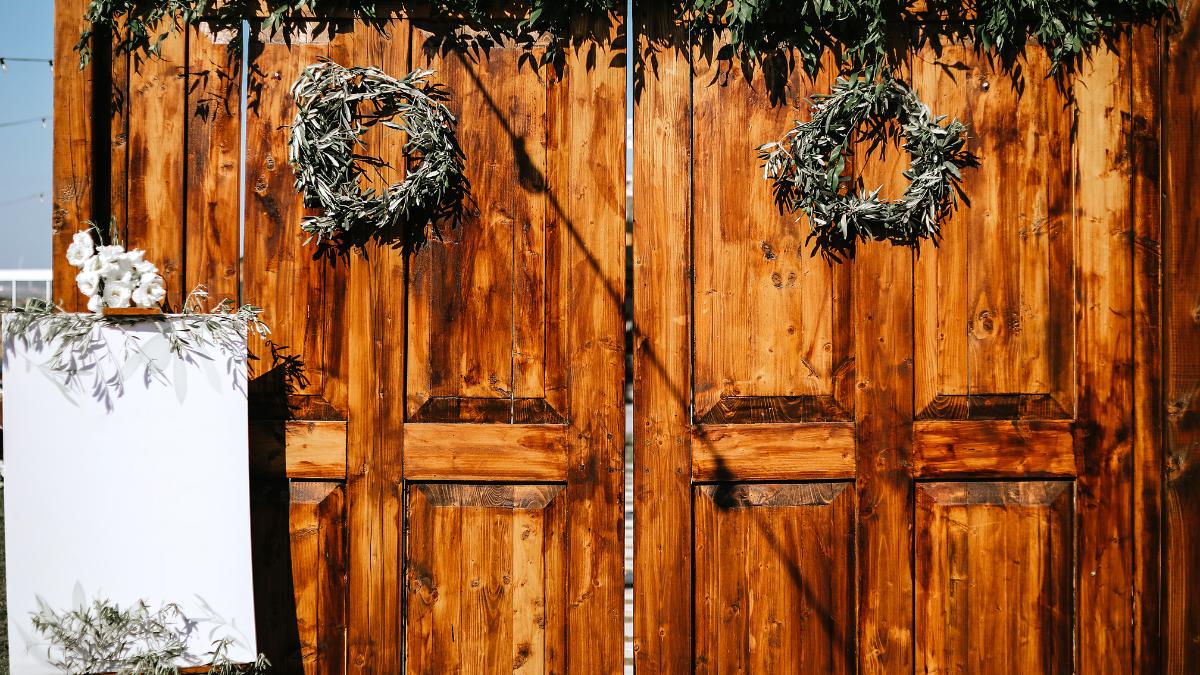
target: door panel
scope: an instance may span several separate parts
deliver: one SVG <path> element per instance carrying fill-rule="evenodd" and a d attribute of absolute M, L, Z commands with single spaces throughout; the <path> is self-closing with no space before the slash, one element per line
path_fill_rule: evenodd
<path fill-rule="evenodd" d="M 1030 482 L 944 482 L 919 484 L 916 490 L 916 661 L 917 672 L 960 673 L 1064 673 L 1072 670 L 1074 541 L 1072 484 L 1068 481 Z"/>
<path fill-rule="evenodd" d="M 566 580 L 564 534 L 566 508 L 562 485 L 485 485 L 417 484 L 408 489 L 406 634 L 408 643 L 407 666 L 409 673 L 494 672 L 544 673 L 564 671 L 566 654 L 565 607 Z"/>
<path fill-rule="evenodd" d="M 696 644 L 695 667 L 697 673 L 776 673 L 853 672 L 854 644 L 853 621 L 854 609 L 853 558 L 854 540 L 854 491 L 848 483 L 707 485 L 695 487 L 695 618 Z"/>
<path fill-rule="evenodd" d="M 944 238 L 914 250 L 863 242 L 855 258 L 838 265 L 803 251 L 807 225 L 777 211 L 755 151 L 807 115 L 806 96 L 828 90 L 830 82 L 793 77 L 785 96 L 764 89 L 761 70 L 748 77 L 737 62 L 713 60 L 720 42 L 696 50 L 669 17 L 648 3 L 637 18 L 643 79 L 635 101 L 635 459 L 635 656 L 641 672 L 926 672 L 1128 672 L 1134 657 L 1136 577 L 1134 486 L 1156 480 L 1133 472 L 1133 181 L 1129 106 L 1135 91 L 1131 68 L 1157 58 L 1148 50 L 1098 54 L 1073 81 L 1074 101 L 1050 79 L 1046 57 L 1032 53 L 1022 64 L 1024 84 L 1016 83 L 966 46 L 914 54 L 906 73 L 933 110 L 964 120 L 983 166 L 965 175 L 969 203 L 944 224 Z M 865 189 L 900 195 L 909 158 L 893 146 L 855 160 Z"/>

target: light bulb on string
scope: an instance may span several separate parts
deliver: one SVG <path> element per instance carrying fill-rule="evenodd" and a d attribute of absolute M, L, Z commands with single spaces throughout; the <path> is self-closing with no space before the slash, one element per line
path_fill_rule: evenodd
<path fill-rule="evenodd" d="M 4 58 L 0 57 L 0 71 L 7 73 L 8 68 L 6 62 Z"/>
<path fill-rule="evenodd" d="M 41 124 L 43 128 L 47 128 L 47 119 L 48 118 L 45 117 L 41 118 Z"/>

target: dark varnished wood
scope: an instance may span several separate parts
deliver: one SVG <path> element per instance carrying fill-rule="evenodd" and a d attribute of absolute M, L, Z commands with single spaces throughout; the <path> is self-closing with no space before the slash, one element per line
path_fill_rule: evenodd
<path fill-rule="evenodd" d="M 1164 263 L 1163 267 L 1165 360 L 1165 464 L 1163 590 L 1164 602 L 1164 670 L 1179 674 L 1200 669 L 1200 530 L 1200 225 L 1195 217 L 1200 210 L 1200 168 L 1197 164 L 1197 149 L 1200 145 L 1200 100 L 1194 83 L 1200 75 L 1200 6 L 1193 0 L 1180 2 L 1180 20 L 1167 26 L 1163 90 L 1164 190 Z"/>
<path fill-rule="evenodd" d="M 695 488 L 695 673 L 854 673 L 854 490 L 846 483 L 794 483 L 745 485 L 708 485 Z"/>
<path fill-rule="evenodd" d="M 916 487 L 917 673 L 1064 673 L 1073 671 L 1073 490 L 1070 481 L 1024 482 L 921 483 Z"/>
<path fill-rule="evenodd" d="M 551 673 L 564 671 L 567 651 L 565 613 L 566 569 L 563 561 L 567 553 L 563 536 L 567 506 L 562 486 L 419 484 L 408 488 L 406 556 L 406 624 L 408 673 L 493 672 Z"/>

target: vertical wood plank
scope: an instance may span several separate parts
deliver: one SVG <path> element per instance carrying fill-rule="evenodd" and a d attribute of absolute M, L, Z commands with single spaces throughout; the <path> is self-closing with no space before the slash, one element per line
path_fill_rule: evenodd
<path fill-rule="evenodd" d="M 1162 362 L 1163 182 L 1161 178 L 1162 160 L 1162 111 L 1163 25 L 1134 29 L 1132 44 L 1132 126 L 1130 133 L 1133 172 L 1133 213 L 1134 393 L 1133 424 L 1134 480 L 1135 647 L 1134 668 L 1146 674 L 1162 671 L 1162 533 L 1164 472 Z"/>
<path fill-rule="evenodd" d="M 690 298 L 690 159 L 687 146 L 677 141 L 691 136 L 691 71 L 688 59 L 670 44 L 686 44 L 686 37 L 672 25 L 670 11 L 652 2 L 634 3 L 635 54 L 634 147 L 634 185 L 639 186 L 634 204 L 634 491 L 637 526 L 634 541 L 634 664 L 639 673 L 687 673 L 693 656 L 690 583 L 692 567 L 692 525 L 690 475 Z"/>
<path fill-rule="evenodd" d="M 344 672 L 345 640 L 345 563 L 344 534 L 345 518 L 343 488 L 336 483 L 294 482 L 291 486 L 291 506 L 290 510 L 292 577 L 295 586 L 296 616 L 300 644 L 299 663 L 307 675 L 334 675 Z M 281 668 L 293 665 L 280 663 Z"/>
<path fill-rule="evenodd" d="M 349 408 L 347 460 L 349 473 L 347 488 L 350 573 L 347 625 L 347 673 L 401 673 L 404 641 L 402 630 L 403 563 L 402 446 L 404 415 L 404 391 L 405 262 L 403 252 L 387 246 L 370 244 L 349 254 L 345 317 Z M 382 33 L 365 25 L 356 32 L 353 45 L 340 48 L 355 51 L 338 56 L 346 62 L 372 62 L 392 74 L 408 73 L 411 66 L 411 26 L 406 20 L 393 19 Z M 375 144 L 381 158 L 393 166 L 405 165 L 393 142 Z"/>
<path fill-rule="evenodd" d="M 159 57 L 131 57 L 129 76 L 128 121 L 128 195 L 125 243 L 127 247 L 143 249 L 157 266 L 164 280 L 167 293 L 165 301 L 169 307 L 179 308 L 188 289 L 182 289 L 184 283 L 185 199 L 187 50 L 189 34 L 185 31 L 173 33 L 163 41 Z"/>
<path fill-rule="evenodd" d="M 1079 364 L 1076 452 L 1081 467 L 1077 508 L 1078 546 L 1077 589 L 1078 613 L 1077 665 L 1080 672 L 1128 672 L 1133 666 L 1132 454 L 1131 427 L 1133 350 L 1131 171 L 1127 122 L 1131 100 L 1128 41 L 1122 39 L 1120 55 L 1099 49 L 1074 84 L 1078 105 L 1076 141 L 1074 147 L 1077 308 Z"/>
<path fill-rule="evenodd" d="M 916 490 L 917 635 L 916 670 L 923 673 L 1063 673 L 1073 671 L 1073 535 L 1072 484 L 1065 482 L 978 482 L 974 483 L 922 483 Z"/>
<path fill-rule="evenodd" d="M 913 390 L 912 354 L 913 346 L 913 251 L 883 243 L 872 243 L 859 247 L 857 258 L 853 261 L 856 389 L 855 399 L 858 512 L 858 666 L 862 673 L 908 673 L 913 669 L 912 481 L 909 472 L 912 448 Z M 903 193 L 902 172 L 907 165 L 907 155 L 891 144 L 883 157 L 855 157 L 865 185 L 883 187 L 881 194 L 892 196 Z"/>
<path fill-rule="evenodd" d="M 1166 376 L 1164 547 L 1164 668 L 1167 673 L 1200 671 L 1200 448 L 1200 221 L 1197 216 L 1200 212 L 1200 167 L 1196 162 L 1200 138 L 1200 101 L 1195 84 L 1200 75 L 1200 2 L 1184 0 L 1179 3 L 1179 19 L 1167 33 L 1163 90 L 1165 227 L 1164 301 Z"/>
<path fill-rule="evenodd" d="M 568 665 L 573 673 L 620 673 L 623 662 L 621 633 L 623 610 L 624 347 L 623 303 L 625 286 L 625 76 L 623 48 L 614 44 L 619 27 L 613 26 L 605 44 L 591 43 L 566 51 L 563 71 L 551 85 L 548 113 L 553 135 L 549 143 L 549 203 L 568 243 L 565 262 L 571 298 L 581 298 L 566 319 L 570 371 L 568 449 L 567 619 Z"/>
<path fill-rule="evenodd" d="M 186 206 L 186 268 L 183 278 L 183 293 L 189 293 L 198 283 L 206 286 L 214 303 L 224 298 L 239 301 L 239 189 L 241 184 L 240 143 L 241 54 L 230 48 L 230 41 L 241 40 L 241 33 L 230 29 L 216 33 L 205 24 L 190 29 L 189 36 L 186 122 L 188 140 Z"/>
<path fill-rule="evenodd" d="M 268 308 L 264 318 L 272 328 L 272 340 L 302 362 L 305 378 L 298 384 L 296 393 L 314 399 L 313 403 L 343 411 L 345 407 L 345 332 L 337 327 L 345 322 L 347 265 L 318 257 L 315 247 L 304 243 L 308 236 L 299 227 L 305 214 L 302 196 L 295 190 L 293 173 L 287 162 L 288 129 L 296 109 L 289 90 L 304 68 L 323 56 L 345 61 L 350 49 L 375 29 L 364 29 L 361 34 L 345 32 L 350 26 L 344 21 L 303 23 L 290 37 L 265 35 L 252 21 L 248 68 L 246 165 L 243 169 L 247 186 L 245 207 L 243 301 Z M 268 368 L 273 362 L 265 346 L 256 345 L 252 352 Z"/>
<path fill-rule="evenodd" d="M 97 205 L 97 218 L 100 225 L 114 228 L 123 241 L 127 239 L 129 181 L 129 115 L 130 77 L 132 57 L 127 53 L 112 53 L 110 57 L 111 75 L 111 93 L 109 97 L 109 117 L 107 126 L 110 145 L 108 157 L 109 199 L 107 217 L 102 213 L 104 209 Z M 100 133 L 105 127 L 104 120 L 98 117 L 95 132 Z M 113 36 L 114 45 L 117 39 Z"/>
<path fill-rule="evenodd" d="M 848 484 L 706 484 L 695 489 L 695 535 L 696 671 L 702 673 L 845 673 L 854 671 L 854 491 Z"/>
<path fill-rule="evenodd" d="M 695 382 L 695 416 L 702 419 L 720 398 L 732 396 L 833 396 L 835 370 L 846 360 L 848 347 L 835 331 L 833 321 L 840 309 L 835 303 L 848 303 L 848 294 L 834 291 L 842 268 L 812 254 L 806 244 L 807 223 L 778 211 L 754 148 L 779 136 L 798 116 L 807 117 L 807 97 L 828 90 L 831 77 L 823 74 L 815 83 L 794 72 L 785 99 L 775 103 L 763 76 L 747 82 L 739 67 L 697 51 L 693 59 L 693 188 L 696 201 L 694 242 Z"/>
<path fill-rule="evenodd" d="M 424 45 L 419 47 L 422 66 L 437 70 L 437 78 L 453 93 L 448 104 L 459 119 L 458 136 L 466 157 L 466 174 L 472 185 L 472 202 L 460 228 L 442 224 L 441 241 L 432 241 L 414 257 L 410 298 L 409 414 L 414 416 L 429 397 L 503 399 L 506 421 L 511 421 L 512 398 L 542 398 L 545 394 L 544 373 L 546 278 L 546 85 L 518 45 L 501 44 L 478 56 L 451 50 L 430 55 Z M 434 42 L 443 36 L 422 30 L 420 40 Z"/>
<path fill-rule="evenodd" d="M 59 0 L 54 7 L 54 57 L 53 84 L 54 90 L 52 244 L 52 298 L 69 311 L 78 311 L 86 307 L 86 301 L 77 289 L 75 279 L 76 270 L 67 264 L 65 254 L 74 234 L 86 227 L 83 222 L 94 218 L 93 195 L 94 158 L 93 153 L 93 67 L 80 70 L 74 46 L 83 27 L 83 18 L 87 0 Z M 95 45 L 100 50 L 107 50 L 107 45 Z"/>

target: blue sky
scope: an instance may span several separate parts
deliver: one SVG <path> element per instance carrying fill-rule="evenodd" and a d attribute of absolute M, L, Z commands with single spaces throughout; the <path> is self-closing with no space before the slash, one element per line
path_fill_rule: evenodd
<path fill-rule="evenodd" d="M 0 71 L 0 268 L 42 268 L 50 266 L 51 186 L 52 178 L 52 72 L 47 63 L 7 62 L 7 71 Z M 0 57 L 23 57 L 49 59 L 53 54 L 53 3 L 45 0 L 0 0 Z M 35 122 L 9 126 L 5 124 L 35 117 Z M 46 128 L 39 120 L 46 117 Z"/>

